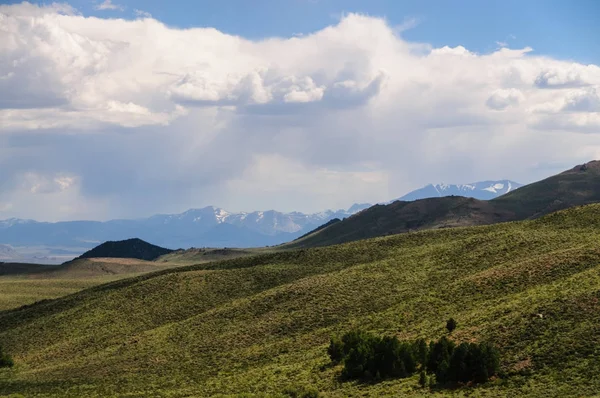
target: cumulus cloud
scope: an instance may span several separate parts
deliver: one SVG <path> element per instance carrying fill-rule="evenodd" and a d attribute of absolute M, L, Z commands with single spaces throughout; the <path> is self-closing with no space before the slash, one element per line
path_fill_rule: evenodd
<path fill-rule="evenodd" d="M 237 210 L 267 209 L 314 211 L 360 201 L 380 201 L 398 197 L 410 189 L 438 181 L 464 183 L 480 179 L 507 178 L 528 182 L 560 170 L 541 170 L 539 164 L 579 163 L 600 154 L 592 136 L 578 133 L 599 133 L 600 68 L 535 55 L 531 48 L 503 48 L 482 55 L 462 46 L 436 48 L 403 40 L 401 30 L 382 19 L 355 14 L 344 15 L 337 24 L 301 36 L 252 40 L 207 28 L 176 29 L 135 10 L 136 20 L 85 17 L 67 5 L 37 6 L 25 3 L 0 7 L 0 175 L 0 203 L 12 203 L 0 215 L 32 217 L 29 212 L 49 206 L 61 207 L 60 218 L 134 217 L 213 204 Z"/>
<path fill-rule="evenodd" d="M 544 88 L 568 88 L 595 85 L 600 85 L 600 67 L 593 65 L 585 65 L 572 63 L 572 64 L 555 65 L 546 67 L 541 70 L 534 83 L 539 87 Z"/>

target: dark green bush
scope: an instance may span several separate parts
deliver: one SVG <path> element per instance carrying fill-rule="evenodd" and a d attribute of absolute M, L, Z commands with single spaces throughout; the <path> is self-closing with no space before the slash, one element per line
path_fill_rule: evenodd
<path fill-rule="evenodd" d="M 447 329 L 449 333 L 452 333 L 454 329 L 455 330 L 457 326 L 457 322 L 452 318 L 451 318 L 447 321 L 446 325 L 446 329 Z"/>
<path fill-rule="evenodd" d="M 7 367 L 12 367 L 14 366 L 14 362 L 11 356 L 6 353 L 4 353 L 2 347 L 0 347 L 0 368 Z"/>

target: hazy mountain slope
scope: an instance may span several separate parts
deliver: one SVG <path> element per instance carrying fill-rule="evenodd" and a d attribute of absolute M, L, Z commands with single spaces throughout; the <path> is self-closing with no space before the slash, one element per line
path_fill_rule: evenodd
<path fill-rule="evenodd" d="M 10 245 L 0 244 L 0 261 L 8 260 L 17 258 L 21 257 L 19 253 L 11 246 Z"/>
<path fill-rule="evenodd" d="M 359 326 L 378 334 L 399 335 L 401 339 L 437 338 L 445 332 L 444 321 L 452 315 L 460 325 L 451 338 L 457 341 L 490 341 L 501 350 L 503 379 L 484 386 L 437 391 L 437 395 L 508 397 L 522 396 L 553 397 L 593 396 L 600 388 L 600 329 L 596 328 L 600 320 L 600 204 L 560 212 L 534 221 L 478 227 L 423 231 L 316 249 L 283 252 L 158 272 L 93 288 L 67 297 L 0 314 L 0 340 L 19 365 L 10 372 L 0 372 L 0 393 L 47 396 L 197 396 L 228 395 L 283 396 L 285 389 L 310 386 L 331 397 L 362 396 L 424 396 L 430 393 L 418 387 L 416 377 L 364 384 L 339 380 L 340 366 L 331 366 L 325 350 L 330 336 Z"/>
<path fill-rule="evenodd" d="M 405 232 L 422 229 L 478 225 L 482 225 L 533 218 L 566 208 L 600 201 L 600 162 L 594 161 L 544 180 L 530 184 L 490 201 L 484 201 L 456 196 L 426 199 L 409 202 L 398 201 L 387 205 L 378 205 L 366 210 L 299 240 L 289 243 L 285 247 L 307 247 L 322 246 L 373 237 Z"/>
<path fill-rule="evenodd" d="M 172 252 L 172 250 L 163 248 L 136 238 L 129 239 L 120 241 L 108 241 L 82 254 L 78 259 L 95 258 L 104 258 L 108 257 L 115 258 L 125 258 L 151 261 L 161 256 Z"/>
<path fill-rule="evenodd" d="M 488 201 L 481 201 L 471 198 L 452 196 L 446 197 L 425 199 L 408 202 L 397 201 L 387 205 L 376 205 L 356 215 L 322 229 L 301 239 L 291 242 L 283 247 L 307 247 L 324 246 L 369 238 L 425 229 L 491 224 L 514 219 L 515 213 L 503 209 Z"/>
<path fill-rule="evenodd" d="M 489 200 L 512 191 L 523 185 L 509 180 L 501 180 L 493 181 L 484 181 L 466 184 L 430 184 L 422 188 L 413 191 L 395 200 L 406 201 L 413 201 L 428 198 L 450 196 L 459 196 L 470 197 L 481 200 Z"/>

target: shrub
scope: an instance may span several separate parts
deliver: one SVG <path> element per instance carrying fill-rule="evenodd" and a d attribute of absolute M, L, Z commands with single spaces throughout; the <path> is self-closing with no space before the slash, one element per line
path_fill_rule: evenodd
<path fill-rule="evenodd" d="M 4 353 L 2 347 L 0 347 L 0 368 L 7 367 L 12 367 L 14 366 L 14 362 L 11 356 L 6 353 Z"/>
<path fill-rule="evenodd" d="M 451 318 L 447 321 L 446 325 L 446 329 L 447 329 L 449 333 L 453 333 L 451 332 L 456 329 L 457 325 L 457 322 L 452 318 Z"/>

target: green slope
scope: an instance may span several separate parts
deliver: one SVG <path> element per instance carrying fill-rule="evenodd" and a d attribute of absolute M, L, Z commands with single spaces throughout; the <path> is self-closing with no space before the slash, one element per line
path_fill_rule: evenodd
<path fill-rule="evenodd" d="M 426 229 L 495 224 L 495 223 L 530 219 L 574 206 L 600 202 L 600 161 L 592 161 L 541 181 L 527 185 L 493 200 L 484 201 L 456 196 L 426 199 L 409 202 L 397 201 L 387 205 L 376 205 L 342 221 L 323 228 L 314 233 L 284 245 L 282 247 L 291 248 L 324 246 L 380 236 Z"/>
<path fill-rule="evenodd" d="M 0 342 L 19 364 L 14 369 L 0 371 L 0 394 L 22 393 L 26 396 L 228 396 L 276 396 L 291 387 L 314 386 L 324 396 L 422 396 L 430 393 L 417 387 L 417 377 L 366 384 L 339 381 L 340 366 L 331 367 L 325 351 L 330 335 L 358 326 L 378 334 L 395 334 L 402 338 L 437 338 L 444 333 L 445 320 L 452 315 L 460 324 L 452 336 L 456 341 L 489 339 L 501 349 L 504 378 L 483 386 L 437 391 L 436 395 L 507 397 L 524 396 L 556 397 L 593 396 L 600 388 L 600 247 L 600 204 L 566 210 L 536 220 L 488 226 L 424 231 L 322 248 L 274 253 L 164 271 L 95 287 L 70 296 L 11 311 L 0 312 Z"/>

